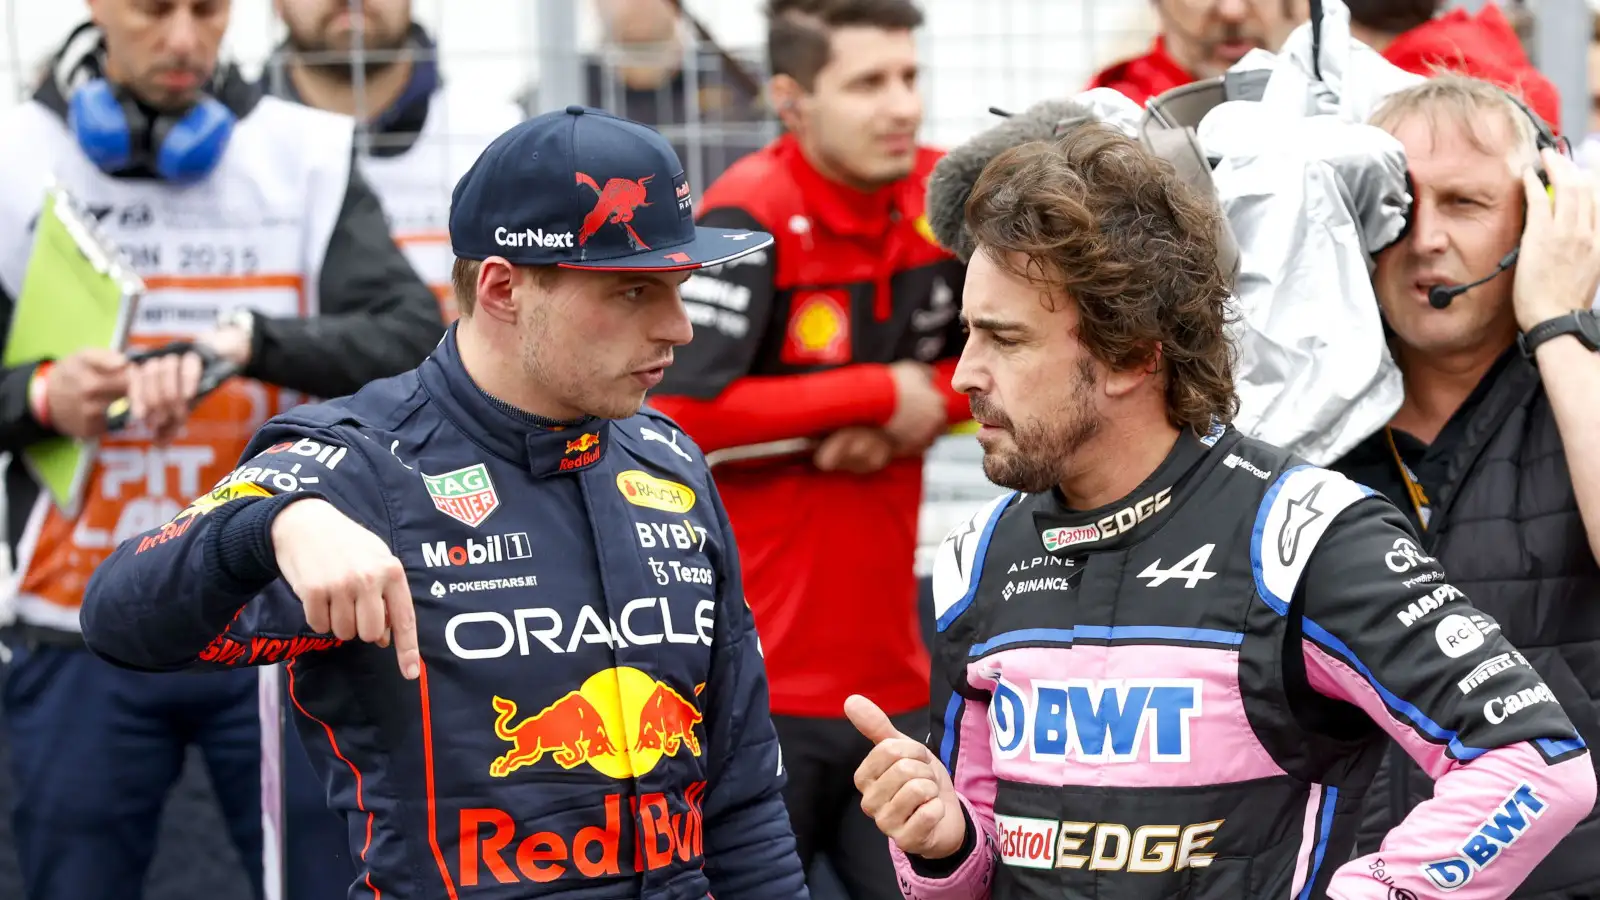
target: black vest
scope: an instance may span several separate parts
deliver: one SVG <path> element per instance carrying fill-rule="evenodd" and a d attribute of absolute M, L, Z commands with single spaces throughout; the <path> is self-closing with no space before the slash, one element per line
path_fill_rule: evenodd
<path fill-rule="evenodd" d="M 1535 367 L 1518 355 L 1494 375 L 1495 381 L 1471 415 L 1447 467 L 1444 485 L 1434 486 L 1432 527 L 1424 536 L 1426 551 L 1440 560 L 1456 586 L 1503 626 L 1504 633 L 1542 676 L 1590 748 L 1600 746 L 1600 572 L 1579 513 L 1560 433 Z M 1521 898 L 1566 898 L 1600 896 L 1600 814 L 1593 813 L 1535 869 L 1514 896 Z M 1434 791 L 1431 780 L 1397 747 L 1391 745 L 1366 812 L 1359 850 L 1375 848 L 1385 832 Z"/>

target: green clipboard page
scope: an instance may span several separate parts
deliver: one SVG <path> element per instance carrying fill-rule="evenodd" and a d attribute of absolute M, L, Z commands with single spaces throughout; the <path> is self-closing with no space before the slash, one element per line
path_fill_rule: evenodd
<path fill-rule="evenodd" d="M 78 210 L 64 190 L 53 186 L 48 191 L 36 225 L 34 243 L 20 294 L 16 300 L 2 363 L 11 368 L 45 359 L 58 359 L 88 347 L 122 349 L 135 305 L 144 288 L 140 280 Z M 58 436 L 23 449 L 21 457 L 66 516 L 76 516 L 95 451 L 95 444 Z"/>

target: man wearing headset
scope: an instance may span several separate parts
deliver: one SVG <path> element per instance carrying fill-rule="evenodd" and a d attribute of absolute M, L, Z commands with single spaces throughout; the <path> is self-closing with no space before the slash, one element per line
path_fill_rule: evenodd
<path fill-rule="evenodd" d="M 353 168 L 351 120 L 262 96 L 217 57 L 230 14 L 227 0 L 89 0 L 92 22 L 72 33 L 31 100 L 0 114 L 0 304 L 7 320 L 26 278 L 34 221 L 52 179 L 74 195 L 147 283 L 129 339 L 140 350 L 186 342 L 186 351 L 139 359 L 103 348 L 0 371 L 0 448 L 14 451 L 52 435 L 101 440 L 95 470 L 77 519 L 64 518 L 19 464 L 7 471 L 8 538 L 17 568 L 14 630 L 3 701 L 18 798 L 13 820 L 29 899 L 137 898 L 152 853 L 161 808 L 191 741 L 202 748 L 247 871 L 261 890 L 257 679 L 244 671 L 195 677 L 148 675 L 114 669 L 82 646 L 76 609 L 91 572 L 124 537 L 165 519 L 232 469 L 251 434 L 265 419 L 308 396 L 336 396 L 418 364 L 443 334 L 436 301 L 392 241 L 378 201 Z M 107 434 L 107 405 L 126 395 L 133 418 L 128 428 Z M 202 372 L 235 371 L 240 374 L 194 404 Z"/>
<path fill-rule="evenodd" d="M 1407 154 L 1415 199 L 1407 234 L 1379 255 L 1373 281 L 1405 387 L 1404 401 L 1388 426 L 1348 454 L 1334 468 L 1383 493 L 1410 516 L 1424 540 L 1423 554 L 1439 559 L 1456 587 L 1492 618 L 1519 653 L 1500 654 L 1443 691 L 1466 698 L 1491 724 L 1524 714 L 1527 706 L 1500 673 L 1532 667 L 1591 747 L 1600 739 L 1600 604 L 1600 419 L 1593 414 L 1600 381 L 1600 319 L 1588 308 L 1600 279 L 1595 178 L 1556 151 L 1557 141 L 1525 105 L 1488 81 L 1443 74 L 1388 98 L 1372 121 L 1398 138 Z M 1516 897 L 1550 898 L 1600 895 L 1600 817 L 1592 813 L 1526 878 Z M 1373 852 L 1385 833 L 1432 793 L 1432 781 L 1393 746 L 1368 798 L 1359 853 Z M 1460 633 L 1440 634 L 1440 652 L 1459 657 L 1484 640 L 1464 617 Z M 1423 582 L 1403 559 L 1389 568 L 1422 597 Z"/>

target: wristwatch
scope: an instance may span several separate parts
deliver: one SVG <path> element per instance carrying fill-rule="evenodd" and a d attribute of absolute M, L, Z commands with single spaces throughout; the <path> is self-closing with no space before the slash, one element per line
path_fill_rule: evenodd
<path fill-rule="evenodd" d="M 216 324 L 218 328 L 234 328 L 243 332 L 247 340 L 253 340 L 253 336 L 255 321 L 255 313 L 250 307 L 239 307 L 232 310 L 218 319 Z"/>
<path fill-rule="evenodd" d="M 1539 323 L 1517 337 L 1519 347 L 1524 355 L 1531 359 L 1539 346 L 1556 337 L 1571 333 L 1591 352 L 1600 351 L 1600 313 L 1592 309 L 1580 310 Z"/>

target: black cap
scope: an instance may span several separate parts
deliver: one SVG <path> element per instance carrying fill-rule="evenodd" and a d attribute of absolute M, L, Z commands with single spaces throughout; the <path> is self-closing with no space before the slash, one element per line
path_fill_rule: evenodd
<path fill-rule="evenodd" d="M 547 265 L 605 271 L 676 271 L 722 264 L 770 245 L 773 237 L 763 232 L 695 226 L 688 179 L 672 146 L 662 135 L 645 125 L 592 108 L 573 106 L 519 123 L 493 141 L 458 182 L 453 194 L 448 228 L 455 256 L 479 261 L 495 255 L 519 265 Z"/>

